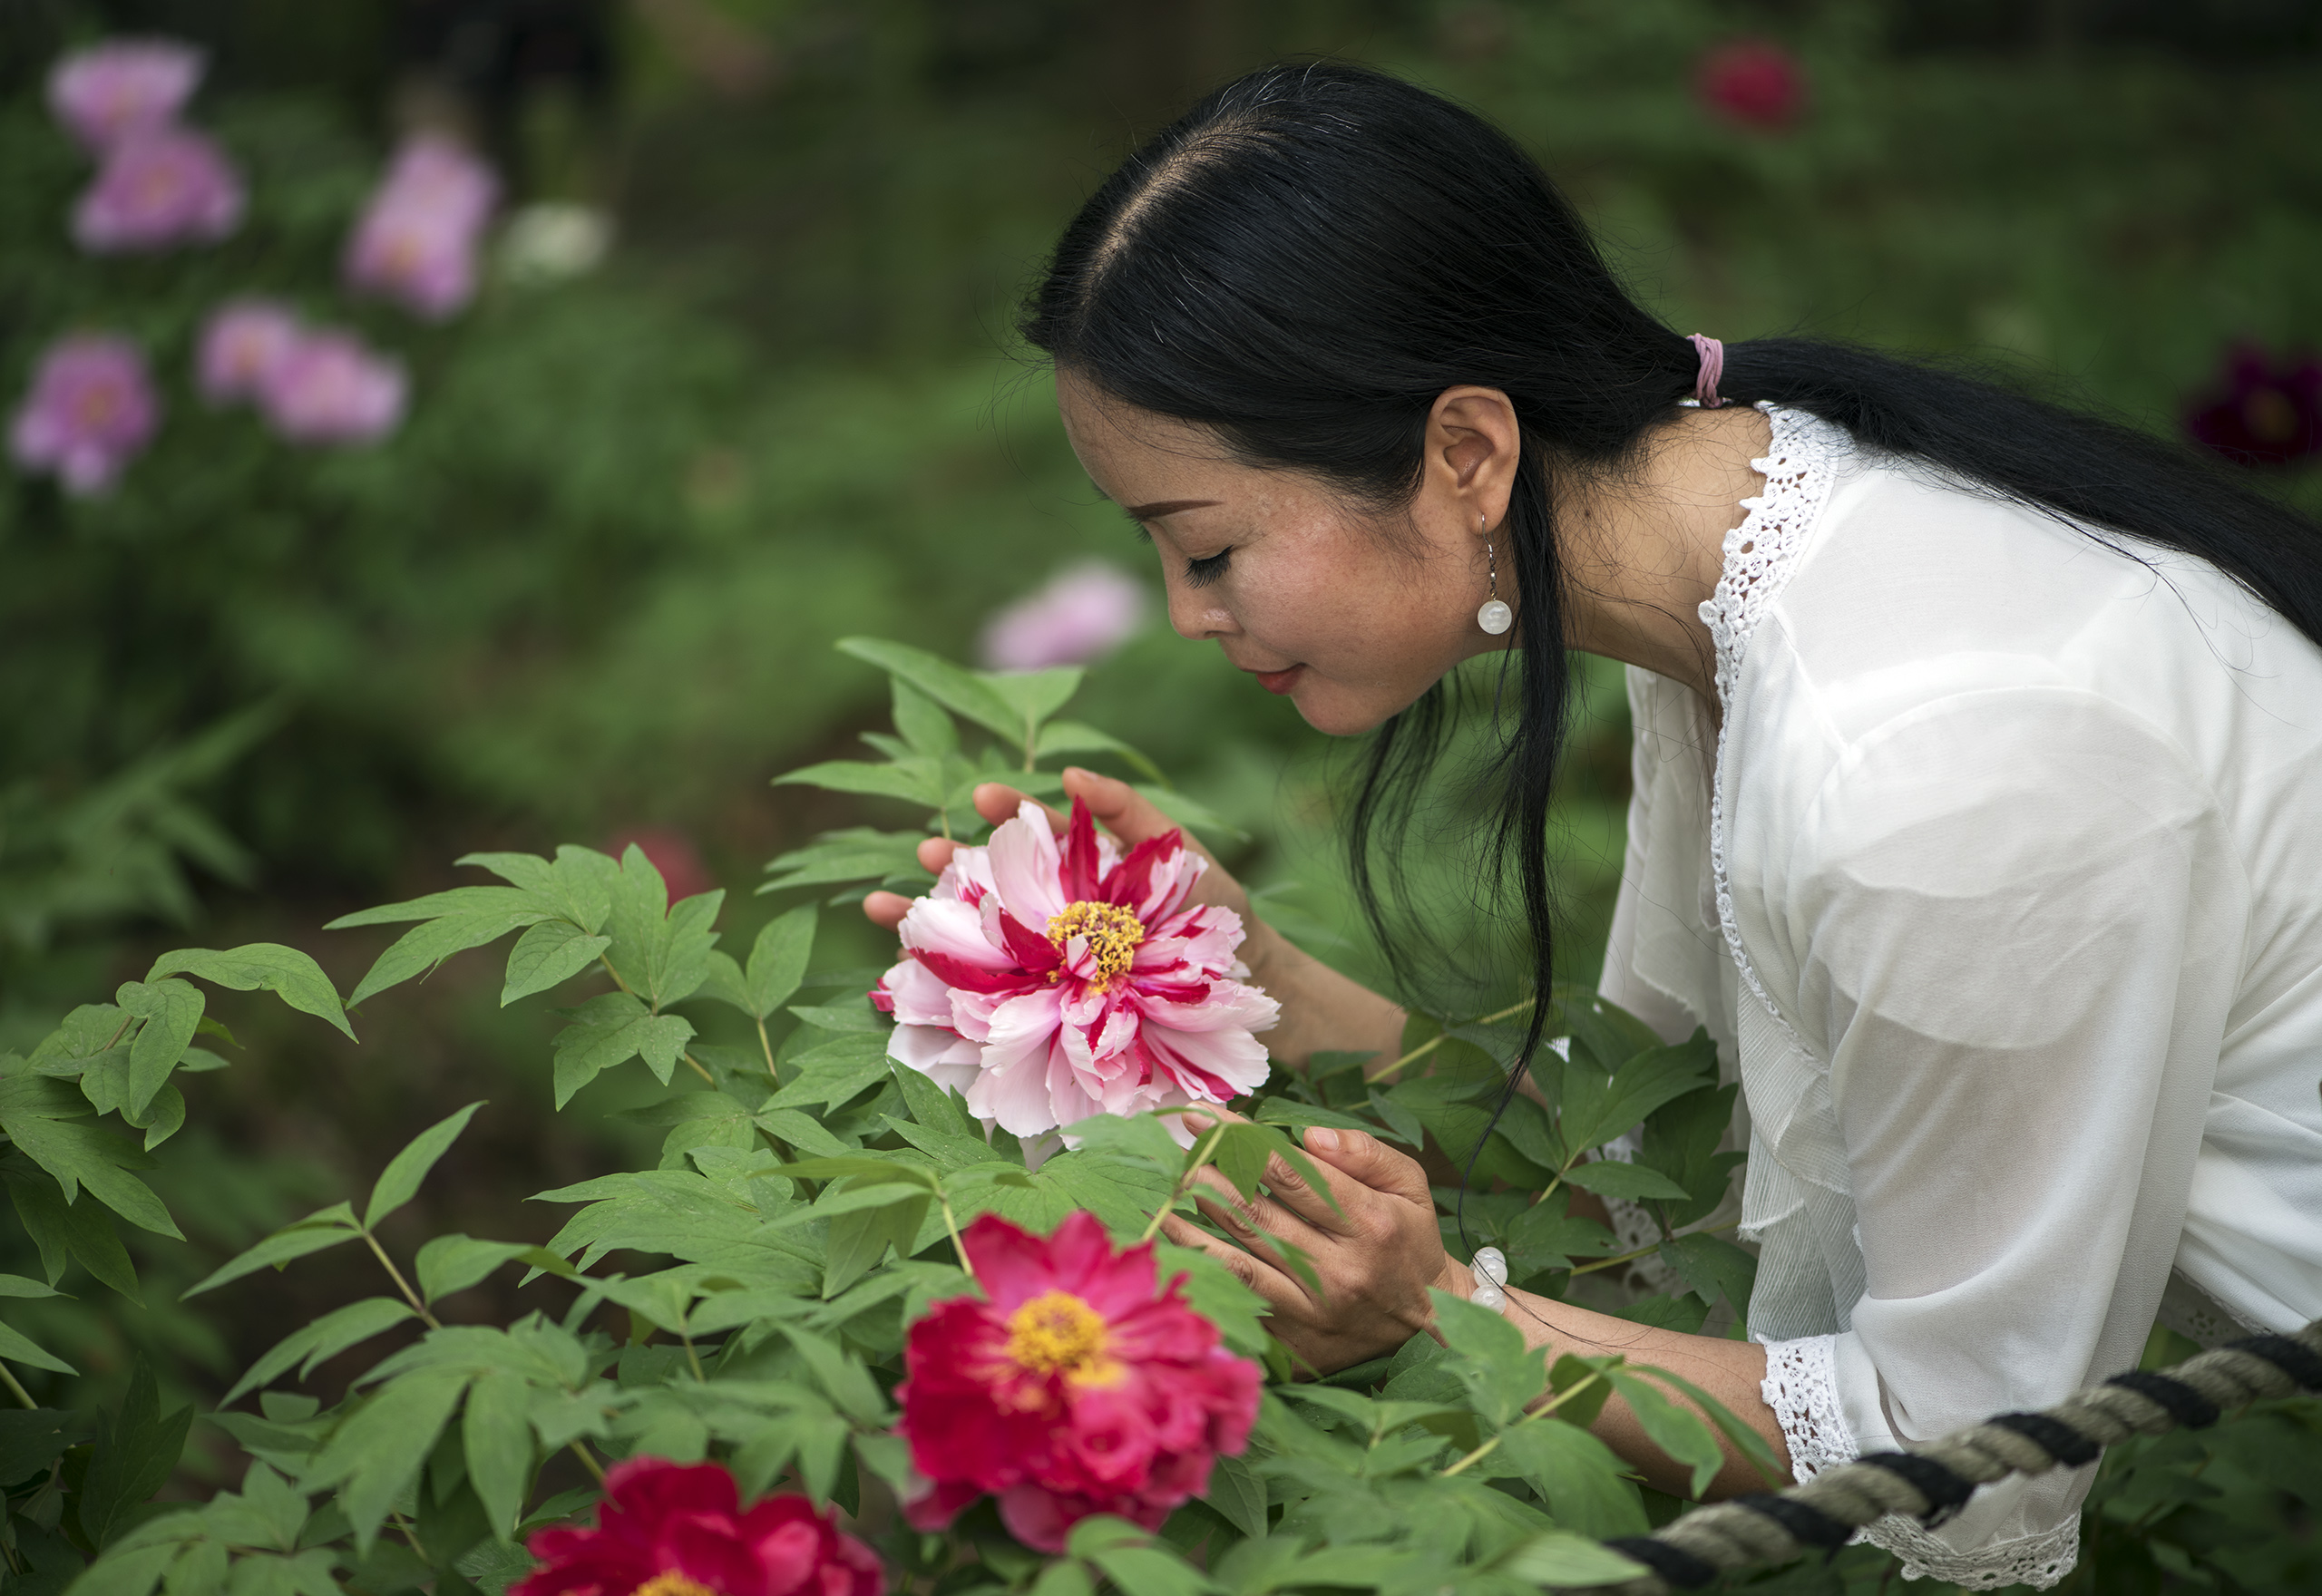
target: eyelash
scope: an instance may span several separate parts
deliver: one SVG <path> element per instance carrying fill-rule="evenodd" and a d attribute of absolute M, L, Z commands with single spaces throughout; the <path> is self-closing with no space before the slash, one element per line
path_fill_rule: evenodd
<path fill-rule="evenodd" d="M 1188 560 L 1184 574 L 1188 585 L 1197 588 L 1206 586 L 1226 573 L 1233 550 L 1229 547 L 1210 557 Z"/>

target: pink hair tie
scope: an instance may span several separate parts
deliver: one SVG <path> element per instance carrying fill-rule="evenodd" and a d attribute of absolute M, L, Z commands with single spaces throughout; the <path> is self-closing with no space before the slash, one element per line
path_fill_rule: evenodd
<path fill-rule="evenodd" d="M 1695 333 L 1688 336 L 1698 354 L 1700 365 L 1693 394 L 1703 408 L 1721 408 L 1725 402 L 1718 396 L 1718 384 L 1722 374 L 1723 352 L 1722 341 Z"/>

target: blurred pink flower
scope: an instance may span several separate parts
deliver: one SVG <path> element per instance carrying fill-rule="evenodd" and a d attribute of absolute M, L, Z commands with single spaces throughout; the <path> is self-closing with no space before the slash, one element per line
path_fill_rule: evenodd
<path fill-rule="evenodd" d="M 160 127 L 172 122 L 202 78 L 206 55 L 198 48 L 168 39 L 118 39 L 63 56 L 52 69 L 47 84 L 48 103 L 56 119 L 87 148 L 102 153 L 127 134 Z"/>
<path fill-rule="evenodd" d="M 72 219 L 72 236 L 82 248 L 95 254 L 158 249 L 184 242 L 215 240 L 231 234 L 242 217 L 246 196 L 239 175 L 218 145 L 201 132 L 173 125 L 159 125 L 129 132 L 109 149 L 93 181 L 76 204 Z"/>
<path fill-rule="evenodd" d="M 605 852 L 619 859 L 632 843 L 639 849 L 663 879 L 671 903 L 713 890 L 716 884 L 693 842 L 683 832 L 669 826 L 649 825 L 629 828 L 618 833 L 607 843 Z"/>
<path fill-rule="evenodd" d="M 27 471 L 54 471 L 70 491 L 85 495 L 109 489 L 128 462 L 146 446 L 158 426 L 161 412 L 141 351 L 128 340 L 113 336 L 84 335 L 60 339 L 44 354 L 26 399 L 14 418 L 10 437 L 12 455 Z"/>
<path fill-rule="evenodd" d="M 424 133 L 405 141 L 364 210 L 349 240 L 343 267 L 350 284 L 392 300 L 429 319 L 442 319 L 468 304 L 476 290 L 478 242 L 497 195 L 498 182 L 490 166 L 451 139 Z"/>
<path fill-rule="evenodd" d="M 327 331 L 298 335 L 290 349 L 275 364 L 258 395 L 261 408 L 278 433 L 288 441 L 302 443 L 363 443 L 376 441 L 392 432 L 402 419 L 407 395 L 407 378 L 400 362 L 373 353 L 350 333 Z"/>
<path fill-rule="evenodd" d="M 1805 109 L 1809 84 L 1802 66 L 1790 52 L 1762 39 L 1740 39 L 1717 47 L 1702 57 L 1695 73 L 1695 93 L 1704 107 L 1730 122 L 1757 131 L 1783 131 L 1794 125 Z"/>
<path fill-rule="evenodd" d="M 274 373 L 297 348 L 303 335 L 296 312 L 278 301 L 253 298 L 230 301 L 213 311 L 201 330 L 197 356 L 197 384 L 204 396 L 215 403 L 259 399 Z"/>
<path fill-rule="evenodd" d="M 2188 412 L 2184 424 L 2198 443 L 2238 463 L 2258 466 L 2283 466 L 2322 452 L 2322 362 L 2312 357 L 2276 359 L 2256 345 L 2244 344 L 2230 350 L 2211 391 Z"/>
<path fill-rule="evenodd" d="M 985 626 L 979 647 L 983 662 L 990 669 L 1034 670 L 1061 665 L 1086 664 L 1110 653 L 1137 631 L 1144 619 L 1147 600 L 1142 586 L 1117 568 L 1095 560 L 1065 569 L 1032 595 L 997 612 Z"/>

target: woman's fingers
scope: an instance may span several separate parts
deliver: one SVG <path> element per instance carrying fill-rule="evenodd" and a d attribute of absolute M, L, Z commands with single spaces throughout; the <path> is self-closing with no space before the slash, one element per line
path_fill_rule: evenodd
<path fill-rule="evenodd" d="M 1068 767 L 1061 774 L 1067 795 L 1085 802 L 1093 818 L 1124 844 L 1131 846 L 1179 827 L 1156 805 L 1127 782 L 1079 767 Z M 1207 856 L 1207 851 L 1194 843 L 1195 848 Z"/>
<path fill-rule="evenodd" d="M 971 795 L 971 802 L 978 814 L 989 823 L 995 826 L 1018 817 L 1020 807 L 1029 795 L 1003 783 L 985 783 L 977 786 Z M 1067 828 L 1068 816 L 1042 802 L 1039 806 L 1045 812 L 1053 832 L 1060 835 Z"/>
<path fill-rule="evenodd" d="M 1415 1204 L 1431 1214 L 1434 1203 L 1424 1170 L 1418 1161 L 1364 1132 L 1328 1127 L 1309 1127 L 1302 1136 L 1303 1148 L 1326 1172 L 1334 1170 L 1362 1190 L 1379 1192 Z M 1345 1182 L 1332 1179 L 1333 1194 L 1345 1191 Z"/>
<path fill-rule="evenodd" d="M 1277 1266 L 1209 1234 L 1184 1218 L 1173 1213 L 1163 1218 L 1163 1233 L 1172 1243 L 1207 1254 L 1278 1309 L 1304 1311 L 1311 1301 L 1299 1283 Z"/>
<path fill-rule="evenodd" d="M 873 891 L 863 900 L 863 910 L 866 917 L 875 925 L 891 931 L 897 929 L 909 910 L 911 900 L 900 894 L 890 891 Z"/>

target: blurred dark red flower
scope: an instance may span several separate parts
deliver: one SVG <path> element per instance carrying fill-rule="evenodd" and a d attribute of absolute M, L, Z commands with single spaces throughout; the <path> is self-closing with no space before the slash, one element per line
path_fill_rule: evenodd
<path fill-rule="evenodd" d="M 2184 423 L 2194 440 L 2238 463 L 2258 466 L 2282 466 L 2322 452 L 2322 362 L 2313 357 L 2276 359 L 2253 345 L 2241 345 L 2229 351 L 2216 384 L 2187 414 Z"/>
<path fill-rule="evenodd" d="M 838 1530 L 829 1511 L 818 1513 L 805 1497 L 795 1493 L 767 1496 L 741 1512 L 736 1481 L 724 1466 L 711 1463 L 686 1465 L 653 1456 L 624 1461 L 610 1471 L 596 1527 L 547 1529 L 531 1537 L 527 1549 L 542 1564 L 512 1588 L 511 1596 L 879 1596 L 886 1584 L 882 1564 L 869 1547 Z"/>
<path fill-rule="evenodd" d="M 717 885 L 689 837 L 673 827 L 648 825 L 629 828 L 618 832 L 604 849 L 618 860 L 630 844 L 636 844 L 662 876 L 671 903 L 713 890 Z"/>
<path fill-rule="evenodd" d="M 905 1505 L 906 1517 L 919 1529 L 941 1529 L 976 1497 L 993 1493 L 1010 1533 L 1036 1551 L 1060 1552 L 1074 1523 L 1107 1513 L 1157 1530 L 1172 1510 L 1205 1490 L 1215 1456 L 1242 1451 L 1257 1412 L 1261 1377 L 1257 1365 L 1222 1348 L 1215 1327 L 1182 1300 L 1183 1275 L 1156 1292 L 1154 1249 L 1148 1243 L 1116 1252 L 1099 1221 L 1085 1211 L 1069 1216 L 1051 1238 L 1040 1239 L 992 1214 L 979 1217 L 962 1241 L 988 1299 L 960 1298 L 938 1303 L 910 1330 L 899 1426 L 929 1487 Z"/>
<path fill-rule="evenodd" d="M 1775 44 L 1761 39 L 1739 39 L 1718 46 L 1702 56 L 1695 73 L 1695 94 L 1704 108 L 1727 122 L 1756 131 L 1782 131 L 1796 124 L 1805 108 L 1809 91 L 1804 68 L 1793 55 Z"/>

